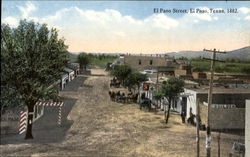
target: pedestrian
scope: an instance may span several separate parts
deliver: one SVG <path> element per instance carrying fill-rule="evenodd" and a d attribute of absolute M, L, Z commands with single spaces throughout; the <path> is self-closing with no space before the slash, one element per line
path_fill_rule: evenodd
<path fill-rule="evenodd" d="M 181 114 L 182 123 L 185 123 L 185 116 L 186 116 L 184 111 L 182 111 Z"/>

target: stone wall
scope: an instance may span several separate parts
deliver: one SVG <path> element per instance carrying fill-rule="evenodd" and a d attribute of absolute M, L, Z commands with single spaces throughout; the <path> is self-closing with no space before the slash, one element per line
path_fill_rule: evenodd
<path fill-rule="evenodd" d="M 243 108 L 230 108 L 226 109 L 220 108 L 211 108 L 210 119 L 211 129 L 244 129 L 245 127 L 245 109 Z"/>
<path fill-rule="evenodd" d="M 245 109 L 243 108 L 226 108 L 228 109 L 220 108 L 211 108 L 210 117 L 210 125 L 211 129 L 244 129 L 245 127 Z M 207 125 L 207 111 L 208 107 L 200 103 L 200 115 L 202 123 L 203 124 Z"/>

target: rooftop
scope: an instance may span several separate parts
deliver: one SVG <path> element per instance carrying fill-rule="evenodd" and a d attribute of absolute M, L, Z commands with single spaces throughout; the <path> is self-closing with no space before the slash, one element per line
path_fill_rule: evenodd
<path fill-rule="evenodd" d="M 64 71 L 69 72 L 67 73 L 74 72 L 72 69 L 68 68 L 64 68 Z"/>
<path fill-rule="evenodd" d="M 250 94 L 250 88 L 238 87 L 232 87 L 228 88 L 230 87 L 218 86 L 220 87 L 213 87 L 213 93 L 219 93 L 232 94 L 241 93 Z M 187 89 L 195 91 L 198 93 L 208 93 L 209 89 L 209 86 L 198 86 L 195 85 L 191 86 L 186 86 L 185 89 Z"/>

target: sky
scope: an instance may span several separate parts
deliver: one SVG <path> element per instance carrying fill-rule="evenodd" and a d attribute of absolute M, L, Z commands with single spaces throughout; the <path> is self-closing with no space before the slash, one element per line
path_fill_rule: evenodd
<path fill-rule="evenodd" d="M 180 1 L 108 1 L 52 1 L 8 1 L 2 1 L 2 23 L 8 24 L 12 27 L 17 27 L 20 19 L 34 20 L 34 22 L 47 23 L 49 28 L 53 27 L 59 29 L 59 35 L 65 39 L 65 43 L 69 46 L 68 51 L 72 52 L 107 53 L 157 53 L 174 52 L 186 50 L 190 50 L 199 51 L 205 49 L 212 49 L 214 48 L 227 51 L 244 47 L 250 45 L 250 2 L 226 1 L 186 1 L 188 2 Z M 157 9 L 171 10 L 167 13 L 157 13 L 153 11 Z M 183 10 L 187 10 L 189 13 L 173 13 L 173 9 Z M 209 9 L 220 10 L 224 10 L 224 13 L 211 13 Z M 237 9 L 237 13 L 228 13 L 226 9 Z M 195 12 L 199 10 L 208 11 L 205 13 Z M 195 10 L 194 14 L 189 12 L 191 8 Z"/>

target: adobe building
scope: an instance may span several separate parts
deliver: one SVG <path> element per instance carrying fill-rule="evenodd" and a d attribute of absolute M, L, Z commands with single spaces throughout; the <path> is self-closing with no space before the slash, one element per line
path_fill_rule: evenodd
<path fill-rule="evenodd" d="M 233 88 L 217 87 L 213 87 L 213 98 L 212 102 L 210 115 L 211 129 L 245 129 L 245 117 L 246 99 L 250 99 L 250 90 L 246 88 Z M 181 93 L 174 103 L 174 110 L 180 113 L 184 111 L 186 114 L 186 118 L 190 118 L 190 110 L 192 110 L 191 112 L 196 115 L 196 103 L 199 99 L 200 113 L 202 124 L 207 124 L 207 111 L 208 107 L 207 106 L 208 90 L 209 90 L 208 86 L 199 87 L 185 87 L 183 93 Z"/>
<path fill-rule="evenodd" d="M 175 59 L 171 57 L 165 56 L 153 56 L 133 55 L 125 55 L 124 58 L 124 64 L 130 65 L 133 68 L 139 70 L 137 71 L 151 70 L 158 71 L 167 75 L 170 75 L 178 77 L 182 76 L 191 75 L 191 66 L 189 61 L 187 60 Z"/>
<path fill-rule="evenodd" d="M 125 55 L 124 58 L 124 64 L 128 64 L 129 65 L 133 68 L 138 69 L 136 70 L 142 71 L 151 67 L 151 68 L 156 67 L 168 66 L 175 67 L 175 65 L 170 65 L 169 58 L 172 62 L 173 59 L 169 57 L 161 56 L 151 56 L 133 55 Z"/>

